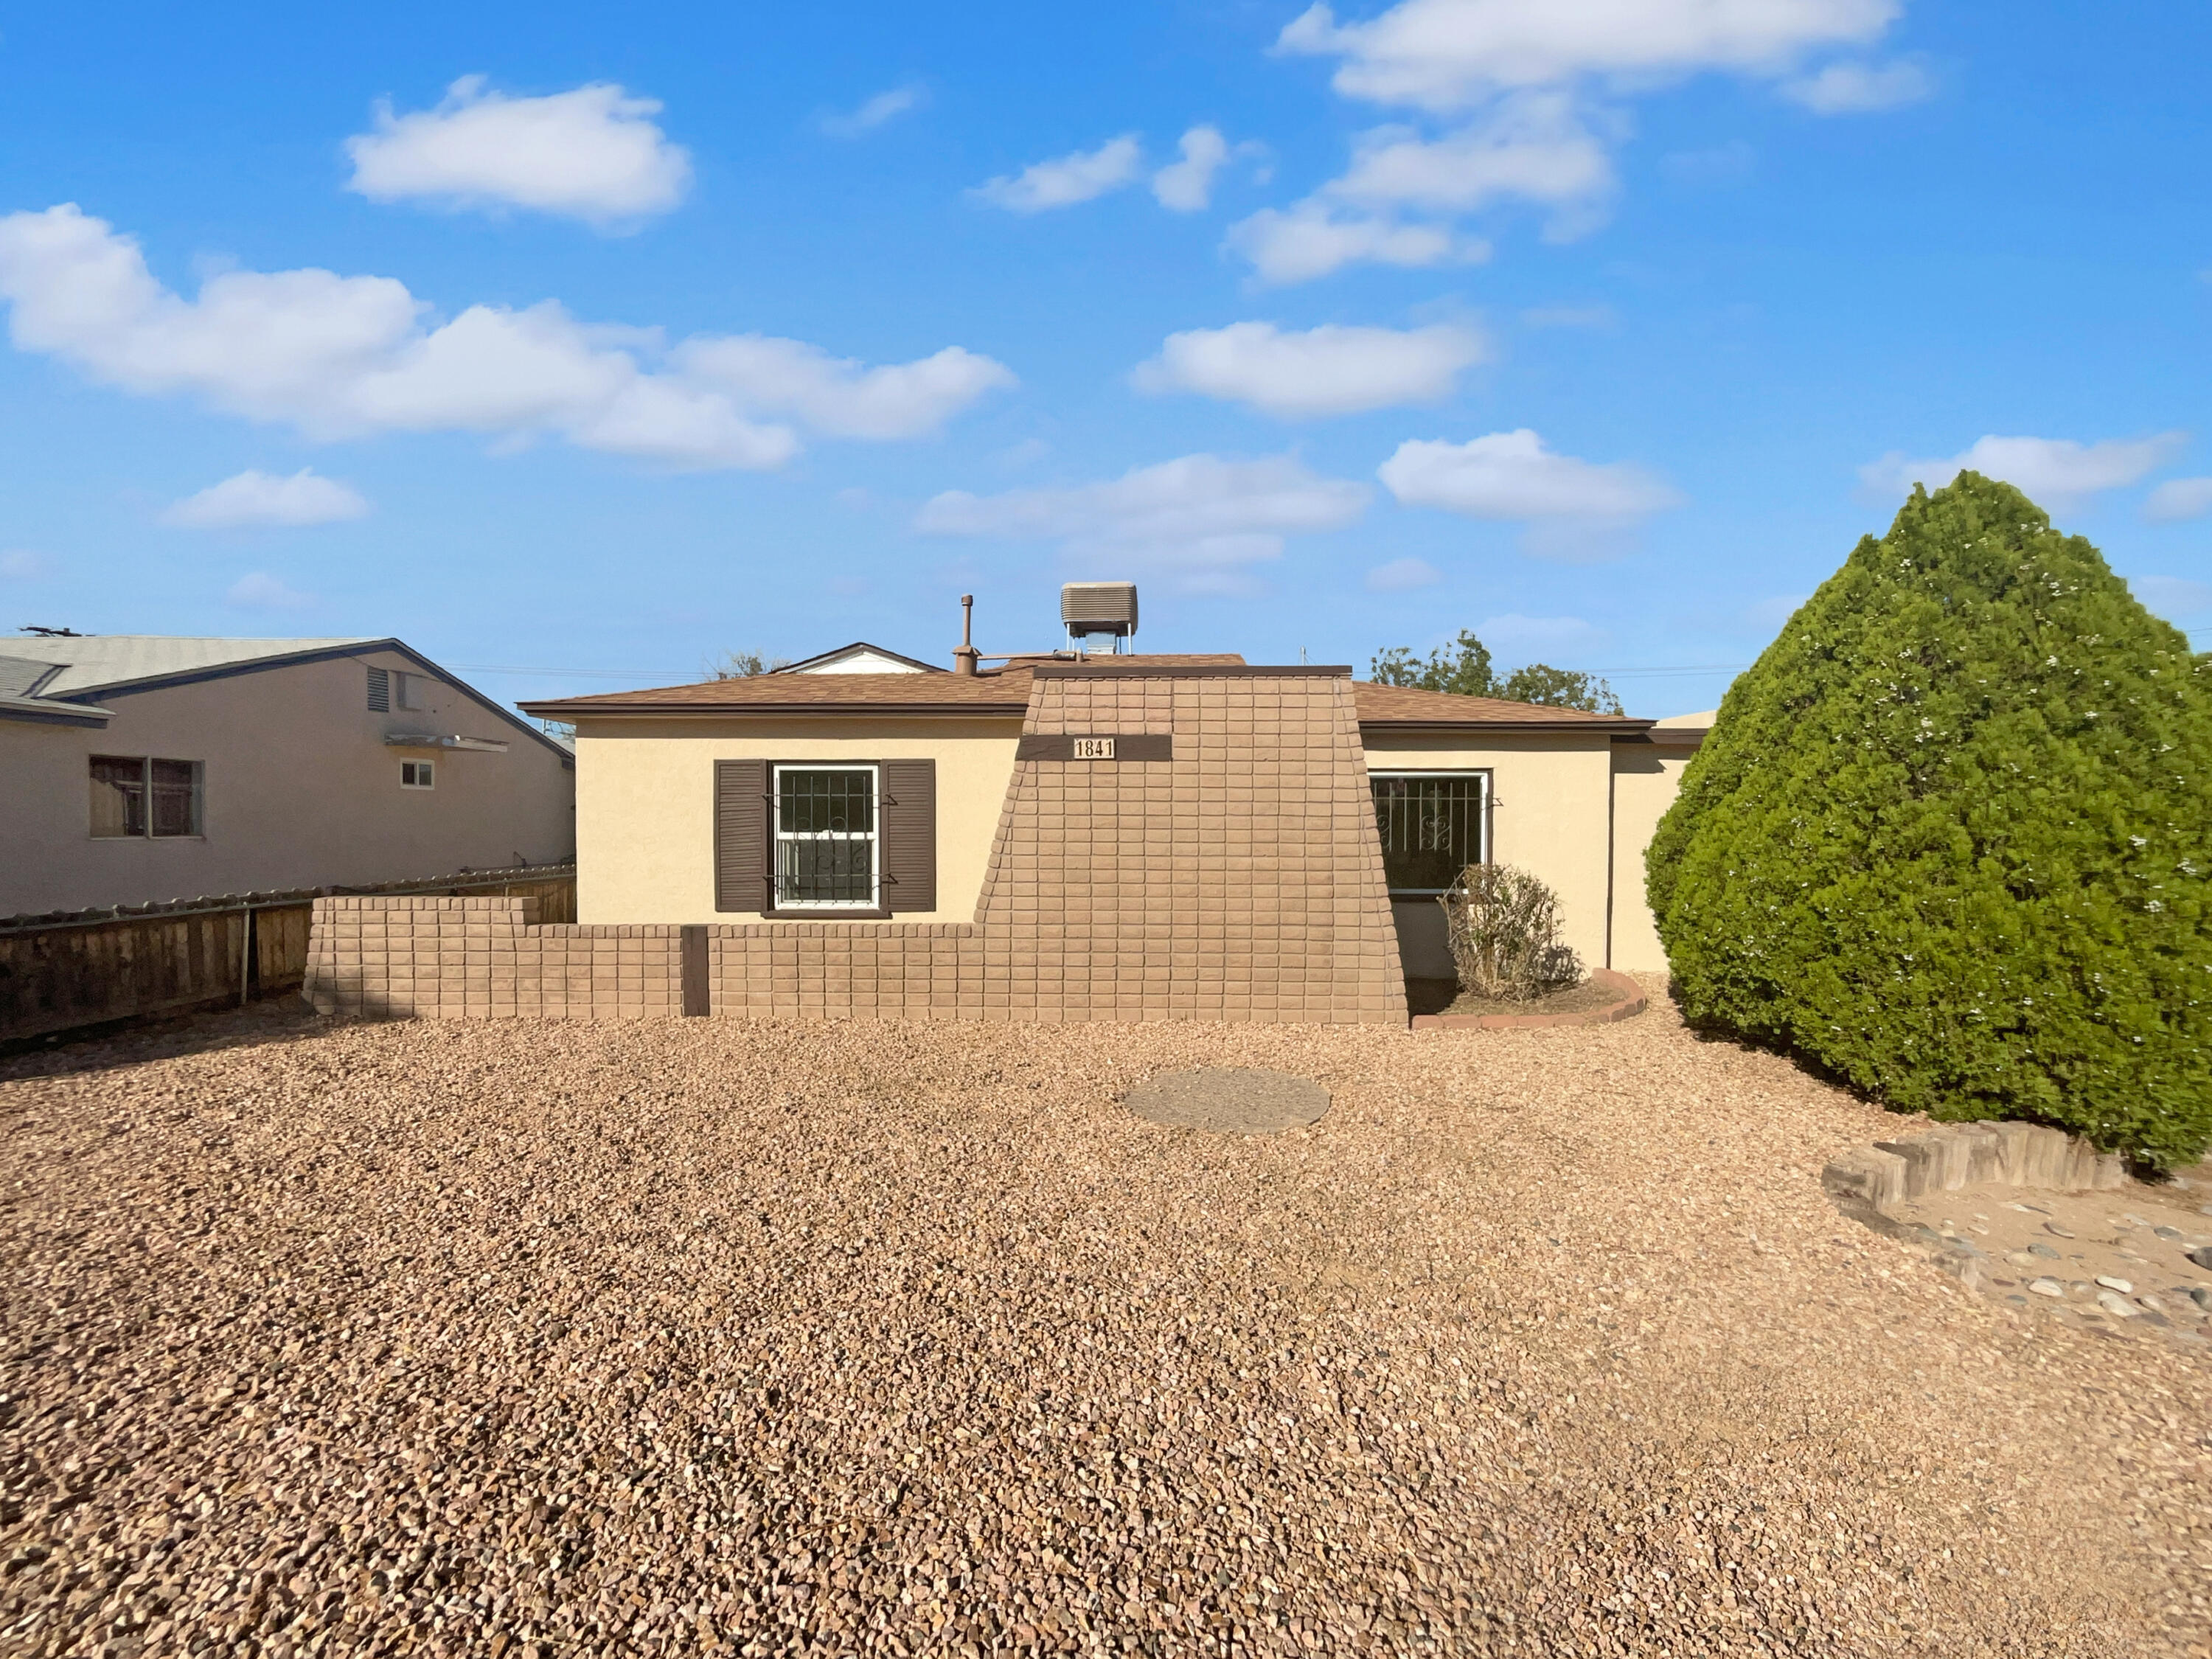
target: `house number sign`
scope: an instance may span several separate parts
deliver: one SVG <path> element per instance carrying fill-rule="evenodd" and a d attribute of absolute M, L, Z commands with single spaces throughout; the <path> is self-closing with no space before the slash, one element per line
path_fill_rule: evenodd
<path fill-rule="evenodd" d="M 1114 734 L 1029 734 L 1020 738 L 1016 757 L 1021 761 L 1126 763 L 1134 762 L 1172 760 L 1172 737 L 1166 733 L 1117 733 Z"/>

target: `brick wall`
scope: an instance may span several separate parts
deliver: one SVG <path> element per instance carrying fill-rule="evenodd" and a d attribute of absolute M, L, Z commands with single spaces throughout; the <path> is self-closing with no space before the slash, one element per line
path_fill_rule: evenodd
<path fill-rule="evenodd" d="M 1407 1013 L 1398 954 L 1348 678 L 1316 675 L 1168 675 L 1103 669 L 1037 677 L 1025 729 L 1033 734 L 1172 734 L 1171 760 L 1109 762 L 1020 761 L 1008 789 L 975 924 L 759 923 L 706 927 L 706 991 L 713 1013 L 730 1018 L 810 1014 L 1039 1021 L 1163 1019 L 1403 1022 Z M 683 1006 L 679 927 L 532 927 L 519 900 L 320 900 L 308 994 L 331 1012 L 460 1017 L 562 1014 L 598 1018 L 675 1016 Z"/>
<path fill-rule="evenodd" d="M 325 897 L 314 901 L 305 994 L 322 1012 L 356 1015 L 466 1018 L 559 1017 L 670 1018 L 680 1012 L 679 927 L 670 926 L 587 927 L 536 924 L 538 900 L 527 896 L 366 896 Z"/>

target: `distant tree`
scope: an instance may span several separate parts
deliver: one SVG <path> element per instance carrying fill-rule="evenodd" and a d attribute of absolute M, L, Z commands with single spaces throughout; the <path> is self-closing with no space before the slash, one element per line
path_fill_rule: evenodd
<path fill-rule="evenodd" d="M 1613 714 L 1623 714 L 1623 707 L 1606 680 L 1582 672 L 1557 669 L 1543 664 L 1532 664 L 1516 670 L 1506 678 L 1497 695 L 1509 701 Z"/>
<path fill-rule="evenodd" d="M 1440 648 L 1424 661 L 1407 647 L 1391 647 L 1371 659 L 1371 675 L 1376 683 L 1468 696 L 1490 696 L 1498 695 L 1490 652 L 1471 631 L 1461 631 L 1450 653 Z"/>
<path fill-rule="evenodd" d="M 1697 1024 L 1796 1053 L 1893 1107 L 1953 1121 L 2003 1115 L 2060 1126 L 2154 1168 L 2191 1163 L 2212 1142 L 2212 665 L 2191 653 L 2182 632 L 2148 613 L 2087 540 L 2063 534 L 2016 488 L 1967 471 L 1931 495 L 1917 487 L 1883 538 L 1866 538 L 1731 689 L 1648 849 L 1648 892 L 1685 1012 Z"/>
<path fill-rule="evenodd" d="M 706 665 L 708 679 L 719 681 L 752 677 L 778 671 L 788 665 L 792 659 L 767 657 L 758 651 L 726 651 L 720 658 L 712 659 Z"/>
<path fill-rule="evenodd" d="M 1502 678 L 1493 669 L 1492 653 L 1473 632 L 1462 630 L 1451 647 L 1437 650 L 1424 660 L 1405 647 L 1388 648 L 1371 659 L 1371 679 L 1379 684 L 1618 714 L 1623 708 L 1607 682 L 1586 673 L 1555 668 L 1540 663 L 1527 665 Z"/>

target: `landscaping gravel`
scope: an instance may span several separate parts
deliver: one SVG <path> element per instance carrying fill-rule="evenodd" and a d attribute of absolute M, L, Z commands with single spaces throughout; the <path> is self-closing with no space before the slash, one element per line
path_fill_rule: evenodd
<path fill-rule="evenodd" d="M 339 1024 L 256 1014 L 0 1066 L 9 1173 L 0 1647 L 11 1654 L 594 1654 L 927 1652 L 2101 1655 L 2212 1652 L 2212 1370 L 2200 1353 L 1984 1298 L 1832 1210 L 1818 1182 L 1829 1156 L 1909 1127 L 1765 1055 L 1692 1039 L 1663 1004 L 1623 1024 L 1540 1031 L 1412 1033 L 1370 1028 L 731 1023 Z M 1281 1069 L 1329 1091 L 1326 1117 L 1275 1135 L 1218 1136 L 1138 1120 L 1117 1098 L 1154 1073 L 1206 1066 Z"/>

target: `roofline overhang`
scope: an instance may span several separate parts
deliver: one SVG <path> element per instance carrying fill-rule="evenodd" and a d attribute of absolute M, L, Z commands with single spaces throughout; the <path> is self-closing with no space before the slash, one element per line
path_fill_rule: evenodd
<path fill-rule="evenodd" d="M 1547 720 L 1398 720 L 1386 719 L 1362 719 L 1358 722 L 1362 733 L 1414 735 L 1469 733 L 1492 736 L 1522 734 L 1553 735 L 1572 733 L 1618 739 L 1641 738 L 1654 722 L 1628 718 L 1583 721 Z"/>
<path fill-rule="evenodd" d="M 518 703 L 522 712 L 540 718 L 568 720 L 577 718 L 672 717 L 729 718 L 755 715 L 836 717 L 896 716 L 1018 718 L 1026 715 L 1029 705 L 1026 697 L 1018 702 L 981 704 L 973 702 L 858 703 L 825 703 L 822 702 L 701 704 L 696 702 L 597 705 L 584 700 Z"/>
<path fill-rule="evenodd" d="M 1116 663 L 1111 657 L 1079 661 L 1024 664 L 1024 671 L 1038 678 L 1350 678 L 1353 671 L 1350 665 L 1148 665 L 1139 662 Z"/>
<path fill-rule="evenodd" d="M 46 700 L 47 707 L 31 706 L 27 701 L 0 698 L 0 720 L 104 729 L 112 719 L 112 711 L 88 705 L 70 707 L 54 700 Z"/>
<path fill-rule="evenodd" d="M 396 637 L 350 640 L 337 645 L 173 672 L 131 680 L 81 688 L 56 699 L 65 702 L 130 695 L 342 658 L 356 658 L 367 653 L 386 649 L 406 658 L 467 695 L 491 714 L 563 758 L 572 758 L 568 750 L 510 710 L 495 702 L 459 677 L 446 670 Z"/>

